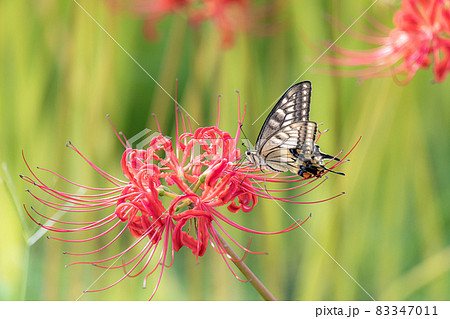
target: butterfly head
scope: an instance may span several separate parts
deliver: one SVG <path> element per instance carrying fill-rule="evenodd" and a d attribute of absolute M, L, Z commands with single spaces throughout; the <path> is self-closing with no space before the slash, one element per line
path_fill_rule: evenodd
<path fill-rule="evenodd" d="M 261 167 L 261 157 L 257 154 L 256 150 L 247 150 L 246 153 L 245 153 L 249 161 L 254 165 L 258 167 Z"/>

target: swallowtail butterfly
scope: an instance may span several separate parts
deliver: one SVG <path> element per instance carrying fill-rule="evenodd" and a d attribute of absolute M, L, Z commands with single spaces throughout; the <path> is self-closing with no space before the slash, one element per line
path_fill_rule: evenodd
<path fill-rule="evenodd" d="M 330 171 L 338 174 L 345 175 L 343 173 L 335 172 L 328 169 L 324 166 L 324 159 L 331 159 L 341 161 L 337 158 L 321 152 L 319 146 L 315 144 L 315 138 L 317 130 L 317 124 L 309 120 L 311 92 L 311 82 L 305 81 L 294 85 L 287 90 L 272 110 L 266 119 L 262 127 L 256 142 L 255 150 L 247 150 L 246 154 L 251 162 L 262 169 L 265 168 L 272 171 L 279 172 L 283 172 L 290 171 L 305 178 L 321 176 L 324 171 Z"/>

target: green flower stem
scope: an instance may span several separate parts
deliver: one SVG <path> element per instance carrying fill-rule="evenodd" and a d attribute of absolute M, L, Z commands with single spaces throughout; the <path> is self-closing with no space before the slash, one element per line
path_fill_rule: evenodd
<path fill-rule="evenodd" d="M 192 190 L 193 193 L 196 193 L 201 185 L 202 184 L 204 183 L 206 178 L 207 174 L 205 171 L 202 175 L 201 174 L 198 181 Z"/>
<path fill-rule="evenodd" d="M 266 301 L 275 301 L 277 300 L 271 293 L 256 276 L 237 254 L 233 250 L 223 238 L 220 234 L 216 232 L 217 236 L 226 252 L 231 257 L 233 262 L 241 272 L 242 272 L 252 285 Z M 200 176 L 198 181 L 192 190 L 195 194 L 197 192 L 201 184 L 205 181 L 207 175 L 207 171 Z M 234 262 L 233 260 L 238 260 Z"/>
<path fill-rule="evenodd" d="M 230 255 L 233 260 L 239 260 L 237 261 L 233 261 L 237 268 L 242 272 L 252 285 L 258 292 L 266 301 L 278 301 L 256 276 L 244 262 L 232 249 L 219 233 L 216 232 L 217 236 L 228 255 Z"/>

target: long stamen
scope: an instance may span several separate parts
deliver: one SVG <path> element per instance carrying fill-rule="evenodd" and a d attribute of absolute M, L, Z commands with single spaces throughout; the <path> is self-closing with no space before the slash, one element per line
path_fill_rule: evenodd
<path fill-rule="evenodd" d="M 110 119 L 110 115 L 108 113 L 106 117 L 115 134 L 121 143 L 126 149 L 127 147 L 126 143 L 122 140 L 122 139 L 116 130 Z"/>
<path fill-rule="evenodd" d="M 114 186 L 109 188 L 92 187 L 73 182 L 48 169 L 37 169 L 51 174 L 74 186 L 91 193 L 75 194 L 59 191 L 42 182 L 32 170 L 22 155 L 31 176 L 19 176 L 36 189 L 27 191 L 35 200 L 51 209 L 58 210 L 57 214 L 52 216 L 34 209 L 25 210 L 32 220 L 46 230 L 60 234 L 84 233 L 82 238 L 71 239 L 52 237 L 48 238 L 71 243 L 85 243 L 100 239 L 102 243 L 99 248 L 81 252 L 65 252 L 65 254 L 79 256 L 90 256 L 115 247 L 121 237 L 131 234 L 136 239 L 131 245 L 110 257 L 92 261 L 77 261 L 67 265 L 88 264 L 105 269 L 121 269 L 124 273 L 120 279 L 103 288 L 88 291 L 102 291 L 119 283 L 127 277 L 135 277 L 145 271 L 144 287 L 151 273 L 159 272 L 151 298 L 161 283 L 163 271 L 173 265 L 175 252 L 184 246 L 191 250 L 198 261 L 210 243 L 219 254 L 235 277 L 244 282 L 254 278 L 241 279 L 234 271 L 230 261 L 237 265 L 243 262 L 248 253 L 262 255 L 267 252 L 255 252 L 235 240 L 226 226 L 253 234 L 269 235 L 278 234 L 297 229 L 304 221 L 297 221 L 282 230 L 267 231 L 250 228 L 234 221 L 233 217 L 216 209 L 224 206 L 231 212 L 251 212 L 261 198 L 294 203 L 310 204 L 329 200 L 344 194 L 313 202 L 303 202 L 294 200 L 317 189 L 327 179 L 307 178 L 296 175 L 286 175 L 279 172 L 266 172 L 245 159 L 237 145 L 241 131 L 246 111 L 246 104 L 241 111 L 240 96 L 238 90 L 238 126 L 234 140 L 228 133 L 220 130 L 220 96 L 218 96 L 216 126 L 198 128 L 193 132 L 188 115 L 186 122 L 177 102 L 177 81 L 175 95 L 175 109 L 176 141 L 164 137 L 159 123 L 154 115 L 159 134 L 153 138 L 146 150 L 133 149 L 123 133 L 113 130 L 125 149 L 121 162 L 122 170 L 125 176 L 125 181 L 114 177 L 94 165 L 70 142 L 66 145 L 75 151 L 99 174 Z M 66 213 L 89 213 L 97 215 L 94 221 L 73 222 L 59 217 Z M 244 252 L 242 258 L 235 254 L 218 232 L 229 238 L 230 242 Z M 294 191 L 307 186 L 302 192 L 289 196 L 283 195 L 281 191 Z M 337 163 L 331 169 L 342 164 L 359 142 Z M 133 254 L 119 265 L 114 264 L 125 254 Z M 185 224 L 195 220 L 195 227 L 186 231 Z M 266 183 L 277 185 L 289 183 L 287 187 L 267 187 Z M 35 190 L 48 195 L 50 199 L 41 198 Z M 48 221 L 43 224 L 37 221 L 42 218 Z M 178 124 L 182 124 L 182 135 L 179 130 Z M 270 192 L 275 192 L 277 196 L 272 196 Z M 319 131 L 318 138 L 324 133 Z"/>
<path fill-rule="evenodd" d="M 178 83 L 178 79 L 176 79 L 175 94 L 175 120 L 176 138 L 176 146 L 175 144 L 176 152 L 176 157 L 179 158 L 178 149 L 179 134 L 178 123 L 178 105 L 177 101 Z"/>

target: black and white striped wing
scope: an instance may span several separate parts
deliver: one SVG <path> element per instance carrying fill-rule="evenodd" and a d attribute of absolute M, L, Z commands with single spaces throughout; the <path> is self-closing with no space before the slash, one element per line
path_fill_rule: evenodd
<path fill-rule="evenodd" d="M 289 170 L 295 172 L 299 172 L 298 161 L 299 154 L 303 158 L 311 158 L 311 156 L 315 151 L 315 137 L 317 130 L 317 125 L 315 122 L 307 121 L 297 122 L 285 126 L 268 138 L 258 151 L 259 155 L 263 160 L 266 166 L 275 171 L 285 172 Z"/>
<path fill-rule="evenodd" d="M 309 118 L 311 93 L 311 82 L 306 81 L 296 84 L 288 89 L 277 103 L 268 116 L 265 121 L 258 136 L 255 147 L 257 152 L 260 153 L 260 151 L 266 142 L 277 132 L 295 123 L 302 122 L 308 122 Z M 290 132 L 290 129 L 285 130 Z"/>
<path fill-rule="evenodd" d="M 341 175 L 345 174 L 328 169 L 324 165 L 324 159 L 340 160 L 337 158 L 321 152 L 319 146 L 315 144 L 315 139 L 318 128 L 316 123 L 309 120 L 309 116 L 311 95 L 311 83 L 308 81 L 304 81 L 293 86 L 287 90 L 272 110 L 263 125 L 256 142 L 256 146 L 254 151 L 247 151 L 247 154 L 252 162 L 257 165 L 262 169 L 267 168 L 273 171 L 283 172 L 290 171 L 305 178 L 319 177 L 328 170 Z"/>

